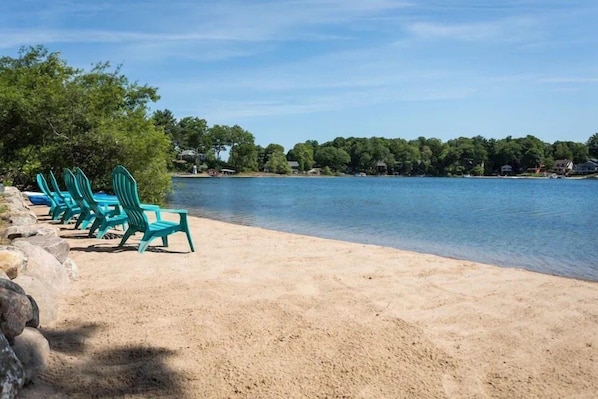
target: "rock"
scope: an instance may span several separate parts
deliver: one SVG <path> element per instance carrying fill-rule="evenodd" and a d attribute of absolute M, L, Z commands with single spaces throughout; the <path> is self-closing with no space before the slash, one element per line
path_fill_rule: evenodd
<path fill-rule="evenodd" d="M 11 211 L 10 215 L 8 219 L 10 223 L 14 226 L 15 225 L 32 225 L 37 223 L 37 217 L 30 211 L 25 210 L 23 211 Z"/>
<path fill-rule="evenodd" d="M 78 278 L 78 268 L 76 264 L 71 258 L 67 258 L 63 265 L 71 281 L 76 281 Z"/>
<path fill-rule="evenodd" d="M 57 299 L 59 295 L 55 288 L 49 285 L 44 281 L 36 277 L 25 275 L 21 275 L 13 281 L 16 282 L 25 289 L 27 293 L 33 297 L 38 307 L 38 319 L 36 320 L 38 325 L 43 325 L 51 322 L 55 320 L 57 316 Z"/>
<path fill-rule="evenodd" d="M 54 288 L 54 291 L 65 294 L 70 287 L 70 281 L 67 273 L 60 261 L 54 256 L 41 247 L 34 245 L 29 242 L 18 240 L 13 241 L 13 244 L 24 252 L 28 258 L 27 268 L 21 273 L 38 278 Z M 30 290 L 25 289 L 27 292 L 31 294 Z"/>
<path fill-rule="evenodd" d="M 46 338 L 35 328 L 28 327 L 24 329 L 23 333 L 16 337 L 12 346 L 13 351 L 19 360 L 24 371 L 24 385 L 31 382 L 44 371 L 47 366 L 50 353 L 50 347 Z"/>
<path fill-rule="evenodd" d="M 2 288 L 10 290 L 23 295 L 26 295 L 26 291 L 23 288 L 13 281 L 9 279 L 0 279 L 0 288 Z"/>
<path fill-rule="evenodd" d="M 6 273 L 7 276 L 12 279 L 16 278 L 20 272 L 26 268 L 27 262 L 27 256 L 18 248 L 14 246 L 0 246 L 0 270 Z"/>
<path fill-rule="evenodd" d="M 25 380 L 25 375 L 23 367 L 20 361 L 14 352 L 10 344 L 4 335 L 0 333 L 0 399 L 9 399 L 16 398 L 24 384 Z"/>
<path fill-rule="evenodd" d="M 35 235 L 49 235 L 58 236 L 57 228 L 48 226 L 33 225 L 27 224 L 29 225 L 22 225 L 10 226 L 0 230 L 0 238 L 5 238 L 9 240 L 12 240 L 17 238 L 34 236 Z"/>
<path fill-rule="evenodd" d="M 0 288 L 0 330 L 10 343 L 17 336 L 22 333 L 28 321 L 33 318 L 33 308 L 29 298 L 25 295 L 6 288 Z"/>
<path fill-rule="evenodd" d="M 56 259 L 62 264 L 67 259 L 70 249 L 70 247 L 67 241 L 59 237 L 51 235 L 35 235 L 33 236 L 18 238 L 12 241 L 13 245 L 18 245 L 18 242 L 24 241 L 36 246 L 38 246 L 44 249 L 48 252 L 55 256 Z"/>

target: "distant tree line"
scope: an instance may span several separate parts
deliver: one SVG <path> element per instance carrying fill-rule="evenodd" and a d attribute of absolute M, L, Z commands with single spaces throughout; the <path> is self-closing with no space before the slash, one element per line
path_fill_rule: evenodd
<path fill-rule="evenodd" d="M 348 173 L 448 176 L 465 174 L 478 175 L 489 175 L 497 173 L 503 165 L 510 165 L 514 171 L 521 172 L 551 169 L 556 160 L 567 159 L 577 163 L 585 162 L 591 157 L 598 157 L 598 132 L 590 137 L 585 144 L 569 141 L 557 141 L 551 144 L 530 135 L 520 138 L 487 139 L 479 135 L 471 138 L 461 137 L 443 142 L 436 138 L 420 137 L 414 140 L 398 138 L 389 139 L 380 137 L 360 138 L 352 137 L 346 138 L 338 137 L 331 141 L 319 144 L 315 139 L 296 144 L 286 154 L 284 147 L 278 144 L 270 144 L 264 148 L 254 143 L 254 135 L 238 126 L 233 127 L 217 125 L 210 127 L 204 119 L 186 117 L 177 121 L 170 110 L 155 111 L 152 118 L 157 127 L 161 128 L 172 141 L 175 154 L 187 149 L 194 149 L 196 157 L 204 163 L 204 168 L 230 167 L 239 172 L 263 171 L 284 174 L 292 172 L 287 161 L 297 161 L 299 172 L 307 172 L 316 167 L 329 174 Z M 226 150 L 229 154 L 228 162 L 221 160 L 219 154 Z M 188 163 L 182 167 L 189 170 Z"/>

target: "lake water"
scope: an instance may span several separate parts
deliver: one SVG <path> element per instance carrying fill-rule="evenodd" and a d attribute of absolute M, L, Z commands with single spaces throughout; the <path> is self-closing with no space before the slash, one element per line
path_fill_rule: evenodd
<path fill-rule="evenodd" d="M 598 280 L 598 180 L 548 179 L 359 177 L 327 178 L 302 177 L 260 178 L 174 178 L 173 194 L 169 198 L 169 207 L 188 209 L 191 215 L 276 230 L 360 243 L 373 244 L 438 255 L 585 279 Z"/>

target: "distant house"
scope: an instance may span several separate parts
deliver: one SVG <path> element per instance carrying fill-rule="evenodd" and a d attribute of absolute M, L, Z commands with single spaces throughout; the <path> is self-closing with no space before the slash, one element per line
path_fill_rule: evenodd
<path fill-rule="evenodd" d="M 298 174 L 299 172 L 299 163 L 296 161 L 289 161 L 287 162 L 289 166 L 290 167 L 293 174 Z"/>
<path fill-rule="evenodd" d="M 500 171 L 502 172 L 499 174 L 504 175 L 511 174 L 513 173 L 513 169 L 512 166 L 507 164 L 508 165 L 502 165 Z"/>
<path fill-rule="evenodd" d="M 584 174 L 597 173 L 598 171 L 598 160 L 594 159 L 590 160 L 585 162 L 586 163 L 576 164 L 573 170 L 573 173 L 580 174 Z"/>
<path fill-rule="evenodd" d="M 560 159 L 562 160 L 556 160 L 553 167 L 553 172 L 560 175 L 565 175 L 572 171 L 573 169 L 573 161 L 565 159 Z"/>
<path fill-rule="evenodd" d="M 381 161 L 377 161 L 376 164 L 376 173 L 380 175 L 381 174 L 387 174 L 387 165 L 385 162 Z"/>
<path fill-rule="evenodd" d="M 181 160 L 190 161 L 192 162 L 196 160 L 197 156 L 196 150 L 190 149 L 189 150 L 185 150 L 181 151 L 178 155 L 178 159 Z"/>

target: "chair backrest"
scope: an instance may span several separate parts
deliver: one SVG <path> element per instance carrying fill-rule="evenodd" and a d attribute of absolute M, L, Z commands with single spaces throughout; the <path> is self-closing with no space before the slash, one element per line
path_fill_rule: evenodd
<path fill-rule="evenodd" d="M 43 174 L 39 173 L 36 175 L 36 179 L 38 186 L 42 192 L 53 200 L 54 199 L 52 194 L 53 194 L 49 188 L 46 180 Z"/>
<path fill-rule="evenodd" d="M 87 203 L 82 194 L 79 188 L 74 175 L 71 170 L 65 168 L 63 175 L 66 187 L 72 198 L 77 204 L 81 209 L 85 209 L 89 207 L 88 203 Z"/>
<path fill-rule="evenodd" d="M 142 207 L 138 194 L 137 183 L 128 170 L 124 167 L 119 165 L 115 167 L 112 173 L 112 185 L 116 195 L 128 218 L 129 226 L 139 230 L 140 231 L 146 231 L 149 225 L 149 221 Z"/>
<path fill-rule="evenodd" d="M 90 181 L 82 170 L 78 166 L 74 170 L 75 181 L 80 193 L 87 204 L 93 210 L 96 215 L 104 215 L 105 213 L 104 209 L 102 208 L 94 197 Z"/>
<path fill-rule="evenodd" d="M 55 195 L 59 198 L 59 200 L 65 203 L 65 204 L 69 204 L 69 202 L 62 192 L 59 186 L 55 176 L 51 170 L 50 172 L 50 181 L 53 187 Z"/>

